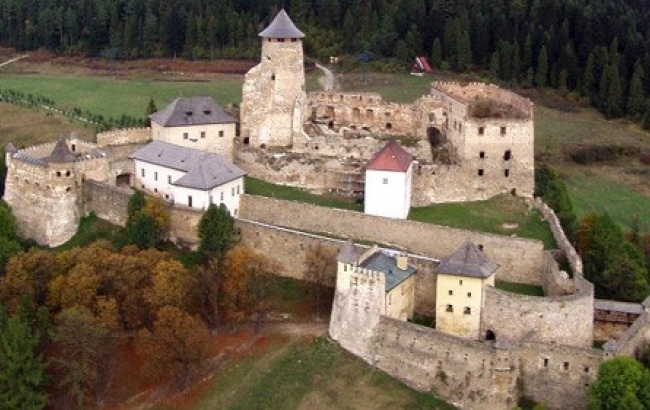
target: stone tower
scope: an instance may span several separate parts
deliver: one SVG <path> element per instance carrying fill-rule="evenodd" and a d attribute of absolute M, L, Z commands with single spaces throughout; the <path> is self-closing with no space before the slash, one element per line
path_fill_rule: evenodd
<path fill-rule="evenodd" d="M 302 42 L 304 35 L 294 24 L 286 12 L 281 10 L 270 25 L 259 34 L 262 39 L 261 62 L 246 74 L 242 92 L 241 115 L 241 140 L 245 145 L 249 144 L 257 148 L 272 146 L 288 146 L 292 144 L 294 133 L 301 133 L 306 111 L 307 96 L 305 90 L 304 60 Z"/>

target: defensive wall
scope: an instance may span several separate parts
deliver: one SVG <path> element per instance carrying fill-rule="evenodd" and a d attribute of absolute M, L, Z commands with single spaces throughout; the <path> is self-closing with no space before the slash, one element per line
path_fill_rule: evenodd
<path fill-rule="evenodd" d="M 127 211 L 128 202 L 133 192 L 130 188 L 122 188 L 90 179 L 85 179 L 83 186 L 84 210 L 84 215 L 95 213 L 98 217 L 118 226 L 125 226 L 128 218 Z"/>
<path fill-rule="evenodd" d="M 143 127 L 141 128 L 127 128 L 107 131 L 96 134 L 97 145 L 101 147 L 106 147 L 116 145 L 124 145 L 141 143 L 150 142 L 152 138 L 151 127 Z"/>
<path fill-rule="evenodd" d="M 317 233 L 383 244 L 388 247 L 399 249 L 406 249 L 413 253 L 439 259 L 450 255 L 468 238 L 482 246 L 486 256 L 500 265 L 497 279 L 513 282 L 541 284 L 544 260 L 543 245 L 540 241 L 487 234 L 418 222 L 377 217 L 357 212 L 316 206 L 302 203 L 248 195 L 242 195 L 239 217 L 265 223 Z"/>

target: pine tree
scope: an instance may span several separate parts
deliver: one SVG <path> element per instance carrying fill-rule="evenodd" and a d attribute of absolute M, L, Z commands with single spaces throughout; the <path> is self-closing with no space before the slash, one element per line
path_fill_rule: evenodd
<path fill-rule="evenodd" d="M 544 87 L 547 83 L 548 69 L 548 60 L 546 47 L 542 46 L 538 59 L 537 68 L 535 76 L 535 80 L 536 86 L 540 87 Z"/>
<path fill-rule="evenodd" d="M 494 80 L 495 79 L 499 78 L 500 66 L 500 60 L 499 53 L 495 51 L 492 54 L 490 62 L 490 70 L 491 76 Z"/>
<path fill-rule="evenodd" d="M 457 44 L 457 64 L 456 68 L 461 71 L 467 71 L 471 67 L 472 63 L 472 53 L 471 49 L 469 33 L 463 31 Z"/>
<path fill-rule="evenodd" d="M 650 99 L 649 97 L 645 104 L 645 113 L 643 117 L 642 124 L 643 129 L 648 130 L 650 130 Z"/>
<path fill-rule="evenodd" d="M 441 42 L 439 38 L 436 38 L 433 43 L 431 54 L 431 64 L 435 67 L 440 67 L 440 65 L 442 61 L 442 49 Z"/>
<path fill-rule="evenodd" d="M 621 117 L 623 113 L 622 108 L 622 92 L 621 79 L 619 74 L 618 65 L 614 61 L 608 68 L 609 76 L 609 81 L 607 91 L 607 98 L 605 114 L 605 118 L 616 118 Z"/>
<path fill-rule="evenodd" d="M 638 60 L 635 64 L 633 73 L 629 88 L 627 104 L 627 115 L 635 119 L 641 118 L 645 111 L 645 99 L 643 93 L 644 72 L 640 60 Z"/>
<path fill-rule="evenodd" d="M 594 59 L 595 59 L 593 52 L 589 54 L 585 68 L 584 73 L 582 77 L 581 88 L 582 93 L 589 98 L 592 104 L 594 103 L 595 99 L 595 95 L 594 95 L 596 83 L 596 75 L 595 70 L 596 68 Z"/>
<path fill-rule="evenodd" d="M 47 403 L 47 396 L 45 392 L 45 362 L 35 353 L 39 342 L 39 337 L 32 329 L 28 319 L 24 313 L 18 313 L 5 320 L 0 320 L 0 408 L 7 409 L 43 409 Z"/>

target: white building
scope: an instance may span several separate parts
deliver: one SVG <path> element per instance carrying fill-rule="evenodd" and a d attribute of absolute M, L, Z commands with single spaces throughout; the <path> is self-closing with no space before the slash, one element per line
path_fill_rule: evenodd
<path fill-rule="evenodd" d="M 149 116 L 151 120 L 152 139 L 190 148 L 219 154 L 229 161 L 233 161 L 233 142 L 236 135 L 236 120 L 228 114 L 210 97 L 190 97 L 188 98 L 178 98 L 163 109 Z"/>
<path fill-rule="evenodd" d="M 364 212 L 373 215 L 401 219 L 406 219 L 410 210 L 411 200 L 413 156 L 402 148 L 393 139 L 384 148 L 375 154 L 365 166 L 365 187 Z"/>
<path fill-rule="evenodd" d="M 219 155 L 176 145 L 160 141 L 154 141 L 132 154 L 136 175 L 136 187 L 158 195 L 175 204 L 196 209 L 206 209 L 212 203 L 219 205 L 223 203 L 235 218 L 239 212 L 240 197 L 244 192 L 244 178 L 245 172 Z"/>

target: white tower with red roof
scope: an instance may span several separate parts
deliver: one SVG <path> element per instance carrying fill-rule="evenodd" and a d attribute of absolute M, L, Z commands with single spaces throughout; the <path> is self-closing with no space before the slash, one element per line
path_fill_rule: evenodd
<path fill-rule="evenodd" d="M 412 183 L 413 156 L 401 147 L 393 139 L 384 148 L 375 154 L 365 166 L 365 189 L 364 212 L 371 215 L 400 219 L 406 219 L 410 210 Z"/>

